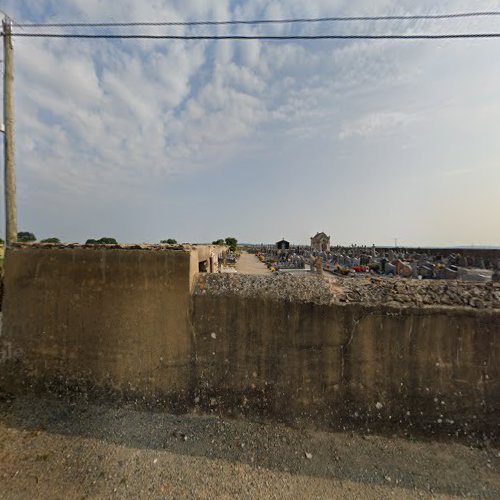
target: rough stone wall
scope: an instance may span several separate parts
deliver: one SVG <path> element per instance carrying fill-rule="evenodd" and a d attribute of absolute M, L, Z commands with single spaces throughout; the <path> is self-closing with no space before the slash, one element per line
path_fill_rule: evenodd
<path fill-rule="evenodd" d="M 98 247 L 93 249 L 73 248 L 51 249 L 28 247 L 8 250 L 5 280 L 2 345 L 5 358 L 1 372 L 4 388 L 10 388 L 7 379 L 38 384 L 72 380 L 98 387 L 107 387 L 144 394 L 162 393 L 180 395 L 190 386 L 192 341 L 189 319 L 190 297 L 190 253 L 182 248 L 157 250 L 129 250 Z"/>
<path fill-rule="evenodd" d="M 199 294 L 194 297 L 194 319 L 197 361 L 198 396 L 202 405 L 236 413 L 266 415 L 288 422 L 303 422 L 329 428 L 344 429 L 360 427 L 420 429 L 428 433 L 461 434 L 485 432 L 498 437 L 500 421 L 500 313 L 470 310 L 373 307 L 354 305 L 326 305 L 264 299 Z"/>

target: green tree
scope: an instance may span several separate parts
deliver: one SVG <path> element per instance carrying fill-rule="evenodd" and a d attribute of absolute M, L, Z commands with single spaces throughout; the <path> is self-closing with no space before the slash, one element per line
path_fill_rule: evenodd
<path fill-rule="evenodd" d="M 225 239 L 225 243 L 229 248 L 232 252 L 235 252 L 237 248 L 237 244 L 238 242 L 236 238 L 232 237 L 228 237 Z"/>
<path fill-rule="evenodd" d="M 54 243 L 56 244 L 61 243 L 60 239 L 56 237 L 51 237 L 49 238 L 48 238 L 41 240 L 41 243 Z"/>
<path fill-rule="evenodd" d="M 18 232 L 17 237 L 17 241 L 20 242 L 29 242 L 36 241 L 36 238 L 34 234 L 30 232 Z"/>
<path fill-rule="evenodd" d="M 177 241 L 174 239 L 168 238 L 170 239 L 162 240 L 161 240 L 160 244 L 166 244 L 173 245 L 177 244 Z"/>
<path fill-rule="evenodd" d="M 211 243 L 214 245 L 225 245 L 225 240 L 221 239 L 217 240 L 216 240 Z"/>
<path fill-rule="evenodd" d="M 87 245 L 94 245 L 113 244 L 118 244 L 116 239 L 115 238 L 107 237 L 103 237 L 98 240 L 92 239 L 88 239 L 86 242 Z"/>

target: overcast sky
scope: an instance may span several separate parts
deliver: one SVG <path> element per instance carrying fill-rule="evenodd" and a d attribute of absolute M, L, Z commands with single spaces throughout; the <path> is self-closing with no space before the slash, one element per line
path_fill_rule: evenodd
<path fill-rule="evenodd" d="M 282 238 L 304 244 L 317 230 L 331 234 L 333 244 L 393 244 L 396 237 L 402 245 L 500 245 L 500 40 L 252 42 L 56 40 L 19 38 L 15 40 L 18 199 L 19 229 L 33 231 L 38 238 L 57 236 L 68 242 L 110 235 L 122 242 L 155 242 L 168 237 L 184 242 L 203 242 L 231 235 L 245 242 L 272 242 Z M 205 20 L 302 17 L 307 16 L 418 14 L 500 9 L 500 1 L 372 0 L 150 0 L 2 0 L 0 6 L 19 22 Z M 282 34 L 500 31 L 500 18 L 477 19 L 238 27 L 156 28 L 153 33 L 204 33 Z"/>

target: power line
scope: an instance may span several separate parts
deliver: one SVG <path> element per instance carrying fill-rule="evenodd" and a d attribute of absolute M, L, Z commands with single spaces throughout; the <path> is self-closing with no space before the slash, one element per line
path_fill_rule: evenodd
<path fill-rule="evenodd" d="M 88 34 L 66 33 L 11 33 L 15 37 L 53 38 L 96 39 L 157 39 L 180 40 L 288 40 L 326 40 L 330 39 L 349 40 L 358 40 L 362 39 L 375 40 L 379 39 L 398 40 L 439 39 L 462 39 L 485 38 L 500 38 L 500 32 L 492 32 L 490 33 L 459 33 L 437 34 L 423 34 L 393 35 L 389 34 L 373 35 L 368 34 L 350 35 L 336 35 L 332 34 L 322 35 L 198 35 L 162 35 L 140 34 Z"/>
<path fill-rule="evenodd" d="M 16 24 L 20 27 L 61 27 L 65 28 L 72 27 L 115 27 L 160 26 L 189 26 L 212 25 L 247 25 L 270 24 L 314 23 L 325 22 L 373 21 L 412 20 L 432 20 L 462 18 L 500 16 L 500 11 L 481 11 L 479 12 L 469 12 L 442 14 L 412 15 L 374 16 L 360 16 L 344 17 L 340 16 L 332 17 L 310 18 L 280 19 L 233 20 L 217 21 L 175 21 L 153 22 L 111 22 L 89 23 L 26 23 Z"/>

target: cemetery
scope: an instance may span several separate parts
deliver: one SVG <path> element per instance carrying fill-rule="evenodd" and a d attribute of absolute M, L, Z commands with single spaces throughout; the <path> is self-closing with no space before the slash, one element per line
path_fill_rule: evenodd
<path fill-rule="evenodd" d="M 336 275 L 354 277 L 372 276 L 393 278 L 455 280 L 473 282 L 488 282 L 500 280 L 500 250 L 441 249 L 384 248 L 361 246 L 333 246 L 325 247 L 324 241 L 331 241 L 324 233 L 320 233 L 311 239 L 312 246 L 297 246 L 289 244 L 286 248 L 280 241 L 275 245 L 263 245 L 251 247 L 247 250 L 253 253 L 273 271 L 280 271 L 293 269 L 318 271 L 318 266 L 323 271 Z"/>

